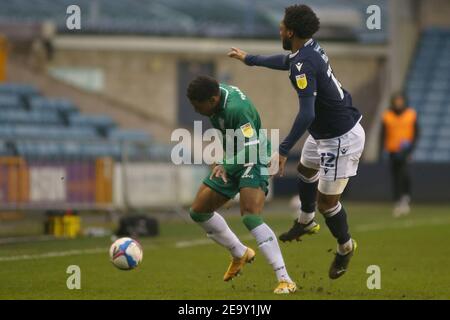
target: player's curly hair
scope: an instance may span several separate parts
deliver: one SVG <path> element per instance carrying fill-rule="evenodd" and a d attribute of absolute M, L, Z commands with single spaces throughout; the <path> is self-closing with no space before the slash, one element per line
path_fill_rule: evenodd
<path fill-rule="evenodd" d="M 320 24 L 319 19 L 314 12 L 309 6 L 305 5 L 293 5 L 285 8 L 285 13 L 283 21 L 286 28 L 293 31 L 296 37 L 304 39 L 310 38 L 319 30 Z"/>
<path fill-rule="evenodd" d="M 189 100 L 194 101 L 202 102 L 207 100 L 214 96 L 219 94 L 219 83 L 214 78 L 207 76 L 202 76 L 197 77 L 191 81 L 187 89 L 187 96 Z"/>

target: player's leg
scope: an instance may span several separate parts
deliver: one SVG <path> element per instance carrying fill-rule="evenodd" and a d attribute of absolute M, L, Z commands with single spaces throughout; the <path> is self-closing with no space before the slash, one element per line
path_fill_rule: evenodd
<path fill-rule="evenodd" d="M 401 194 L 400 187 L 400 179 L 398 162 L 396 159 L 396 154 L 391 153 L 390 156 L 389 162 L 390 162 L 391 179 L 392 185 L 393 199 L 397 204 L 400 199 Z"/>
<path fill-rule="evenodd" d="M 410 210 L 410 177 L 408 161 L 404 156 L 400 161 L 399 169 L 400 181 L 400 213 L 401 215 L 405 215 L 409 214 Z"/>
<path fill-rule="evenodd" d="M 298 192 L 301 203 L 301 207 L 299 209 L 299 215 L 297 219 L 295 219 L 293 225 L 290 230 L 280 235 L 279 239 L 284 242 L 285 241 L 299 240 L 304 234 L 313 234 L 319 232 L 320 226 L 314 221 L 317 196 L 317 190 L 319 177 L 320 159 L 317 148 L 317 144 L 310 135 L 307 139 L 303 148 L 301 158 L 297 168 L 298 173 L 297 182 Z"/>
<path fill-rule="evenodd" d="M 337 279 L 345 273 L 356 248 L 356 243 L 351 237 L 347 220 L 347 214 L 345 208 L 340 202 L 341 195 L 344 191 L 350 177 L 356 175 L 359 162 L 364 146 L 365 138 L 365 134 L 363 128 L 358 124 L 348 133 L 339 138 L 319 142 L 319 153 L 323 155 L 323 169 L 319 180 L 318 189 L 318 209 L 324 217 L 327 225 L 330 231 L 337 241 L 337 252 L 329 270 L 329 277 L 332 279 Z"/>
<path fill-rule="evenodd" d="M 259 188 L 251 187 L 244 187 L 240 189 L 240 205 L 242 218 L 243 222 L 247 228 L 255 238 L 259 249 L 272 267 L 279 283 L 274 292 L 278 294 L 284 294 L 291 293 L 296 291 L 296 286 L 289 276 L 283 258 L 276 236 L 270 227 L 266 224 L 261 216 L 261 213 L 264 206 L 265 196 L 265 191 Z"/>
<path fill-rule="evenodd" d="M 408 214 L 410 212 L 411 192 L 411 178 L 410 167 L 407 159 L 405 159 L 405 162 L 403 168 L 403 199 L 405 206 L 405 210 L 404 214 Z"/>
<path fill-rule="evenodd" d="M 247 249 L 229 227 L 223 217 L 215 211 L 229 200 L 229 198 L 215 191 L 209 185 L 202 184 L 190 209 L 190 216 L 198 225 L 204 229 L 208 237 L 228 249 L 233 257 L 240 258 L 244 255 Z"/>
<path fill-rule="evenodd" d="M 328 228 L 337 241 L 337 251 L 334 259 L 330 267 L 329 276 L 332 279 L 337 279 L 345 273 L 347 269 L 351 258 L 356 248 L 356 242 L 351 237 L 347 220 L 347 214 L 344 207 L 340 202 L 340 198 L 344 188 L 347 183 L 348 179 L 337 179 L 332 185 L 327 187 L 329 192 L 334 189 L 332 192 L 337 194 L 325 194 L 320 191 L 320 185 L 319 183 L 318 208 L 321 214 L 324 216 L 326 224 Z M 325 181 L 324 184 L 330 184 L 330 181 Z"/>
<path fill-rule="evenodd" d="M 390 162 L 392 181 L 393 196 L 394 202 L 393 216 L 398 218 L 401 214 L 401 207 L 402 185 L 402 179 L 401 164 L 398 158 L 398 153 L 391 153 L 390 158 Z"/>

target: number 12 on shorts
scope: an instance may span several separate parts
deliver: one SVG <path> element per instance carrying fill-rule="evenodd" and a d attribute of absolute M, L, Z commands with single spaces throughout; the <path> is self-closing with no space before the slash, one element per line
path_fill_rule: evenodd
<path fill-rule="evenodd" d="M 334 168 L 335 166 L 336 155 L 332 153 L 328 152 L 326 153 L 321 153 L 321 167 L 330 168 Z"/>

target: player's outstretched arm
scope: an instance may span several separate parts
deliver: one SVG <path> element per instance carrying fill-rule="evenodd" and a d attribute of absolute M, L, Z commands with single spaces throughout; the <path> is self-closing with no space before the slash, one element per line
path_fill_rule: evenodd
<path fill-rule="evenodd" d="M 236 47 L 232 47 L 228 55 L 229 57 L 234 58 L 241 61 L 247 65 L 252 66 L 261 66 L 277 70 L 289 70 L 288 56 L 283 54 L 267 56 L 257 55 L 252 55 Z"/>

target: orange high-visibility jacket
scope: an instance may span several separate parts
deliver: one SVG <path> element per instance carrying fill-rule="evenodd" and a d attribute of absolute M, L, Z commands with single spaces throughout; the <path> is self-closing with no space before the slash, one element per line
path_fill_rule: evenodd
<path fill-rule="evenodd" d="M 415 134 L 415 126 L 417 117 L 416 113 L 414 109 L 408 107 L 405 111 L 400 114 L 396 114 L 394 111 L 390 110 L 385 111 L 383 115 L 383 122 L 385 130 L 384 147 L 389 152 L 397 152 L 401 150 L 401 146 L 405 143 L 413 143 L 414 138 Z"/>

